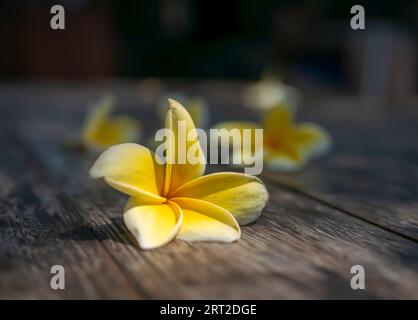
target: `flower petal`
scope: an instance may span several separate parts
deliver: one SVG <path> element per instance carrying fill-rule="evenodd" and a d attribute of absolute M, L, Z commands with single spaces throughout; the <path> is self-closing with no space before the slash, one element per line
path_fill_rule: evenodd
<path fill-rule="evenodd" d="M 188 241 L 208 241 L 231 242 L 238 240 L 240 237 L 240 228 L 237 222 L 231 214 L 231 213 L 224 209 L 208 202 L 196 199 L 186 198 L 174 198 L 170 200 L 175 202 L 182 208 L 183 214 L 183 222 L 179 232 L 177 238 Z"/>
<path fill-rule="evenodd" d="M 114 106 L 114 100 L 113 96 L 108 95 L 103 97 L 90 111 L 88 115 L 82 131 L 83 142 L 85 145 L 95 147 L 98 133 L 106 122 Z"/>
<path fill-rule="evenodd" d="M 90 170 L 90 176 L 93 178 L 104 178 L 107 183 L 116 189 L 122 192 L 140 199 L 144 203 L 164 203 L 166 199 L 160 196 L 163 180 L 163 166 L 156 161 L 155 156 L 150 150 L 143 146 L 131 143 L 127 143 L 114 146 L 108 149 L 100 155 Z"/>
<path fill-rule="evenodd" d="M 328 132 L 325 129 L 318 125 L 313 123 L 306 123 L 308 122 L 298 124 L 295 129 L 295 142 L 303 148 L 307 150 L 310 156 L 313 157 L 320 156 L 328 152 L 332 144 L 332 139 Z"/>
<path fill-rule="evenodd" d="M 125 115 L 119 115 L 114 117 L 109 120 L 109 128 L 114 138 L 110 143 L 115 144 L 126 142 L 134 142 L 138 140 L 140 136 L 141 132 L 141 126 L 135 118 Z"/>
<path fill-rule="evenodd" d="M 171 92 L 162 96 L 158 104 L 157 112 L 159 117 L 164 120 L 165 118 L 167 107 L 167 99 L 170 97 L 175 100 L 182 104 L 189 113 L 194 123 L 197 128 L 205 128 L 209 125 L 209 121 L 210 117 L 208 105 L 205 99 L 199 96 L 193 97 L 189 97 L 182 92 Z"/>
<path fill-rule="evenodd" d="M 136 199 L 130 200 L 131 208 L 124 213 L 124 221 L 130 231 L 135 237 L 140 247 L 144 249 L 150 249 L 162 246 L 174 239 L 178 232 L 182 223 L 183 217 L 181 209 L 178 205 L 168 202 L 167 204 L 153 205 L 134 205 L 135 202 L 138 203 Z"/>
<path fill-rule="evenodd" d="M 243 98 L 244 103 L 249 107 L 256 108 L 261 110 L 265 110 L 270 108 L 273 104 L 279 103 L 283 101 L 285 97 L 285 91 L 283 86 L 281 82 L 265 81 L 261 81 L 251 86 L 245 91 Z"/>
<path fill-rule="evenodd" d="M 114 99 L 110 96 L 106 96 L 102 100 L 90 114 L 83 129 L 83 144 L 93 149 L 103 150 L 110 146 L 126 142 L 134 142 L 138 140 L 140 136 L 141 130 L 139 123 L 134 118 L 127 116 L 120 115 L 122 116 L 111 117 L 109 116 L 114 104 Z"/>
<path fill-rule="evenodd" d="M 260 110 L 267 110 L 271 108 L 280 103 L 284 103 L 290 108 L 295 109 L 301 99 L 298 90 L 294 88 L 284 84 L 280 81 L 271 79 L 264 79 L 249 87 L 245 92 L 243 98 L 244 105 L 250 108 Z"/>
<path fill-rule="evenodd" d="M 292 128 L 294 119 L 294 112 L 282 104 L 279 104 L 267 112 L 266 113 L 263 120 L 263 124 L 266 144 L 271 140 L 277 139 L 283 136 L 283 134 L 290 130 Z"/>
<path fill-rule="evenodd" d="M 301 150 L 297 148 L 292 148 L 292 150 L 280 151 L 265 152 L 264 156 L 264 160 L 267 167 L 268 168 L 285 172 L 292 172 L 296 171 L 300 169 L 306 165 L 308 160 L 307 154 Z"/>
<path fill-rule="evenodd" d="M 203 176 L 184 185 L 172 193 L 169 197 L 184 197 L 200 199 L 216 205 L 230 212 L 241 225 L 244 225 L 252 222 L 258 218 L 268 199 L 269 195 L 262 181 L 256 177 L 239 173 L 226 172 L 224 173 L 216 173 Z"/>
<path fill-rule="evenodd" d="M 185 183 L 199 177 L 204 173 L 206 164 L 206 159 L 199 142 L 199 138 L 193 121 L 187 111 L 181 104 L 174 100 L 168 98 L 168 109 L 166 117 L 166 128 L 172 130 L 174 134 L 174 141 L 168 138 L 166 150 L 168 160 L 170 158 L 172 163 L 167 162 L 165 179 L 164 184 L 164 195 Z M 192 146 L 197 146 L 196 157 L 198 161 L 193 164 L 191 163 L 187 153 Z M 178 126 L 184 125 L 185 131 L 185 136 L 182 136 Z M 183 156 L 183 160 L 179 158 Z"/>
<path fill-rule="evenodd" d="M 136 120 L 130 117 L 126 116 L 120 116 L 104 121 L 90 137 L 89 144 L 91 147 L 102 150 L 108 147 L 122 143 L 130 142 L 134 142 L 138 140 L 140 136 L 140 127 Z"/>

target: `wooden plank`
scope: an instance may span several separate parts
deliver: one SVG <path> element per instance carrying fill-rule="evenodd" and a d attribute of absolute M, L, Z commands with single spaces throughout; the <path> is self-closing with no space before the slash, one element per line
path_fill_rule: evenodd
<path fill-rule="evenodd" d="M 392 231 L 410 239 L 418 240 L 418 149 L 415 144 L 418 139 L 418 132 L 417 119 L 393 116 L 390 120 L 387 116 L 376 121 L 350 122 L 339 122 L 329 126 L 335 141 L 335 147 L 329 155 L 323 159 L 313 163 L 304 170 L 294 174 L 279 174 L 266 172 L 266 176 L 273 180 L 309 196 L 327 203 L 348 213 Z"/>
<path fill-rule="evenodd" d="M 237 243 L 228 245 L 212 243 L 188 243 L 177 240 L 165 247 L 151 251 L 143 251 L 138 248 L 121 219 L 122 209 L 126 198 L 115 192 L 100 182 L 87 180 L 87 171 L 95 159 L 60 147 L 62 134 L 55 132 L 34 135 L 28 126 L 23 126 L 27 132 L 23 134 L 52 176 L 56 184 L 61 187 L 69 198 L 85 211 L 86 224 L 99 238 L 113 260 L 118 261 L 124 273 L 147 293 L 148 298 L 268 298 L 272 299 L 287 298 L 418 298 L 418 260 L 416 254 L 418 245 L 414 242 L 372 225 L 300 195 L 295 194 L 270 183 L 268 187 L 271 194 L 271 199 L 264 213 L 257 223 L 243 228 L 242 239 Z M 352 290 L 350 286 L 350 267 L 356 264 L 364 265 L 366 272 L 366 291 Z"/>
<path fill-rule="evenodd" d="M 377 136 L 389 128 L 375 131 L 366 118 L 356 127 L 332 120 L 328 126 L 336 140 L 336 146 L 331 155 L 295 175 L 281 175 L 270 173 L 267 181 L 272 198 L 263 215 L 257 223 L 243 228 L 243 239 L 232 245 L 174 242 L 168 246 L 154 251 L 140 251 L 121 220 L 121 210 L 126 199 L 99 182 L 86 180 L 88 170 L 95 158 L 63 149 L 60 145 L 66 134 L 80 126 L 83 112 L 78 106 L 103 91 L 98 87 L 93 90 L 75 85 L 70 88 L 64 86 L 52 91 L 42 86 L 35 88 L 25 88 L 26 95 L 18 88 L 11 100 L 25 137 L 45 166 L 54 183 L 50 184 L 59 195 L 59 204 L 64 205 L 69 201 L 83 217 L 83 223 L 66 227 L 64 240 L 77 246 L 83 243 L 89 252 L 96 252 L 95 242 L 98 238 L 102 247 L 97 255 L 91 254 L 94 265 L 116 264 L 117 270 L 132 286 L 135 293 L 145 297 L 168 298 L 404 298 L 417 297 L 417 246 L 404 230 L 395 231 L 402 218 L 402 214 L 390 222 L 378 209 L 387 210 L 378 200 L 385 193 L 370 184 L 391 161 L 391 178 L 383 177 L 377 182 L 391 182 L 387 195 L 397 194 L 396 206 L 407 191 L 407 169 L 398 174 L 396 168 L 405 164 L 413 168 L 413 142 L 408 142 L 408 132 L 389 138 L 390 144 L 371 139 L 367 135 L 374 132 Z M 123 84 L 123 108 L 131 108 L 151 129 L 155 124 L 148 117 L 156 111 L 143 109 L 142 99 L 133 93 L 134 85 Z M 357 168 L 356 164 L 377 156 L 381 165 L 359 184 L 350 182 L 351 175 L 343 173 L 347 163 L 354 166 L 358 179 L 370 163 Z M 354 264 L 363 264 L 366 270 L 366 291 L 351 291 L 349 269 Z M 212 104 L 217 120 L 225 120 L 222 111 L 227 106 L 230 117 L 246 117 L 245 111 L 236 112 L 238 105 L 224 103 L 227 99 Z M 0 187 L 0 194 L 8 197 L 8 186 L 13 180 L 5 170 L 2 174 L 5 187 Z M 344 205 L 351 201 L 353 208 L 338 210 L 331 200 L 330 193 Z M 107 290 L 106 296 L 118 298 L 120 293 L 105 281 Z M 368 206 L 368 212 L 363 220 L 352 217 L 360 209 Z M 358 192 L 345 201 L 341 195 L 347 196 L 353 191 L 341 190 L 345 186 Z M 297 190 L 297 194 L 277 185 L 275 180 Z M 324 163 L 339 158 L 339 164 L 323 168 Z M 229 92 L 217 90 L 213 95 L 223 99 Z M 27 261 L 36 267 L 37 259 L 27 253 Z M 330 183 L 327 176 L 333 176 L 344 179 Z M 15 234 L 6 246 L 14 246 L 17 238 Z M 16 257 L 16 263 L 24 265 L 22 254 Z M 106 251 L 109 262 L 101 255 L 101 250 Z M 97 290 L 95 281 L 90 281 L 92 290 Z M 37 176 L 37 169 L 31 168 L 31 175 Z M 37 197 L 42 199 L 43 191 L 37 190 Z M 400 138 L 407 147 L 395 143 Z M 18 227 L 14 227 L 6 233 L 17 232 Z M 311 195 L 312 190 L 321 190 L 319 194 Z M 7 278 L 16 281 L 17 273 Z M 375 216 L 383 217 L 381 222 L 376 222 Z M 361 198 L 366 193 L 374 199 Z M 60 221 L 53 226 L 62 229 Z M 27 246 L 26 252 L 31 252 L 33 246 Z M 37 289 L 31 288 L 28 292 L 36 293 Z M 69 292 L 66 297 L 74 296 L 74 292 Z M 27 184 L 32 188 L 32 177 Z M 32 110 L 44 110 L 38 114 Z M 63 208 L 62 216 L 68 215 Z M 311 198 L 317 198 L 325 204 Z"/>
<path fill-rule="evenodd" d="M 12 299 L 16 298 L 23 299 L 44 298 L 53 299 L 84 298 L 91 299 L 116 297 L 121 298 L 136 298 L 144 296 L 131 283 L 103 248 L 100 242 L 95 238 L 90 229 L 85 227 L 85 221 L 79 209 L 75 203 L 59 191 L 57 187 L 50 184 L 38 162 L 20 143 L 11 132 L 12 128 L 1 130 L 0 143 L 2 152 L 0 161 L 0 298 Z M 65 268 L 66 290 L 52 290 L 50 286 L 51 275 L 50 270 L 53 265 L 61 265 Z M 74 228 L 78 228 L 77 236 L 84 241 L 75 241 L 66 235 Z"/>

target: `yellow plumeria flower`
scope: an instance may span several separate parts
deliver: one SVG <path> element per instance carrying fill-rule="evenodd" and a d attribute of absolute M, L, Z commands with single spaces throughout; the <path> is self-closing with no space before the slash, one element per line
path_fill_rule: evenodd
<path fill-rule="evenodd" d="M 279 104 L 282 104 L 295 110 L 301 99 L 299 91 L 292 87 L 285 84 L 279 80 L 271 77 L 266 77 L 261 79 L 258 83 L 249 86 L 245 91 L 243 97 L 243 102 L 246 107 L 259 110 L 267 110 Z"/>
<path fill-rule="evenodd" d="M 324 154 L 330 149 L 331 143 L 331 138 L 327 131 L 317 124 L 305 122 L 299 123 L 294 123 L 294 113 L 290 108 L 283 104 L 279 104 L 268 111 L 265 115 L 262 124 L 250 122 L 225 122 L 215 125 L 215 128 L 223 128 L 230 130 L 235 128 L 240 130 L 242 136 L 243 129 L 252 129 L 252 137 L 251 151 L 253 155 L 256 147 L 254 144 L 254 129 L 264 129 L 263 140 L 263 144 L 264 162 L 267 167 L 278 170 L 285 171 L 295 171 L 305 166 L 312 158 L 320 156 Z M 241 151 L 237 151 L 232 155 L 236 159 L 241 159 L 243 165 L 251 165 L 246 160 L 252 158 L 247 154 L 249 151 L 241 149 Z"/>
<path fill-rule="evenodd" d="M 268 199 L 268 193 L 263 183 L 256 177 L 243 174 L 226 172 L 204 175 L 206 161 L 199 143 L 196 155 L 201 160 L 197 163 L 173 164 L 169 161 L 164 165 L 157 159 L 157 155 L 144 146 L 128 143 L 111 147 L 100 155 L 90 171 L 91 178 L 102 178 L 112 187 L 130 196 L 125 209 L 124 220 L 128 228 L 136 238 L 141 248 L 150 249 L 164 245 L 176 238 L 188 241 L 206 241 L 233 242 L 240 238 L 240 224 L 247 224 L 258 218 Z M 166 159 L 172 159 L 182 151 L 187 150 L 198 142 L 195 126 L 190 116 L 183 106 L 174 100 L 169 100 L 169 107 L 166 114 L 165 127 L 173 131 L 175 139 L 169 137 L 165 142 Z M 182 143 L 176 143 L 178 137 L 177 126 L 180 121 L 185 121 L 188 134 L 191 132 L 195 138 Z"/>
<path fill-rule="evenodd" d="M 98 150 L 103 150 L 113 145 L 125 142 L 135 142 L 139 139 L 141 132 L 141 128 L 138 122 L 134 118 L 125 115 L 121 115 L 110 117 L 110 114 L 114 106 L 114 98 L 111 96 L 105 96 L 91 111 L 86 120 L 82 133 L 82 139 L 83 145 L 89 149 Z"/>
<path fill-rule="evenodd" d="M 196 127 L 204 129 L 208 127 L 209 125 L 210 116 L 207 101 L 203 98 L 199 96 L 190 97 L 180 92 L 170 94 L 171 97 L 173 97 L 183 105 L 190 115 Z M 164 119 L 165 115 L 167 98 L 165 95 L 160 101 L 158 111 L 161 118 Z"/>

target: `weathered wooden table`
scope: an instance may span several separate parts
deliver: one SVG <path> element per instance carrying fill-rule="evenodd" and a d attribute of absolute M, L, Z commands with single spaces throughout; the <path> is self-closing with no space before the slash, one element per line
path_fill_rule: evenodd
<path fill-rule="evenodd" d="M 85 113 L 86 104 L 95 100 L 104 92 L 114 92 L 119 99 L 118 112 L 127 111 L 141 119 L 149 135 L 158 127 L 151 87 L 132 82 L 103 82 L 30 85 L 26 84 L 2 84 L 0 88 L 0 298 L 239 298 L 271 299 L 292 298 L 418 298 L 418 115 L 410 111 L 371 112 L 353 105 L 349 108 L 322 108 L 307 102 L 300 116 L 325 125 L 334 137 L 335 145 L 330 155 L 312 163 L 307 169 L 295 174 L 281 174 L 265 170 L 261 177 L 268 187 L 271 198 L 261 218 L 254 224 L 242 228 L 242 240 L 233 244 L 174 242 L 157 250 L 141 251 L 124 225 L 121 214 L 125 198 L 101 182 L 88 180 L 88 170 L 95 158 L 64 147 L 63 142 L 68 135 L 80 129 Z M 248 119 L 255 116 L 240 106 L 239 98 L 243 85 L 235 83 L 180 83 L 169 86 L 167 90 L 186 90 L 208 97 L 212 110 L 212 122 L 230 119 Z M 50 286 L 52 265 L 64 265 L 66 279 L 65 290 L 52 290 Z M 366 290 L 353 290 L 350 285 L 352 265 L 362 265 L 365 270 Z"/>

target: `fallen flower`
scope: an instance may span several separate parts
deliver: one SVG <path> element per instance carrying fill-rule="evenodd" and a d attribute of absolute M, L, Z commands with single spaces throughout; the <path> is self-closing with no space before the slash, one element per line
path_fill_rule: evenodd
<path fill-rule="evenodd" d="M 213 127 L 219 130 L 223 128 L 227 130 L 224 135 L 233 129 L 239 129 L 242 135 L 244 129 L 250 129 L 252 142 L 250 155 L 244 149 L 238 150 L 234 150 L 233 155 L 235 162 L 244 165 L 250 165 L 247 160 L 252 159 L 251 154 L 255 153 L 255 148 L 263 148 L 263 156 L 265 165 L 272 169 L 284 171 L 295 171 L 305 166 L 311 159 L 325 154 L 331 148 L 332 140 L 327 131 L 317 124 L 307 122 L 299 123 L 294 123 L 294 112 L 287 106 L 280 104 L 266 112 L 262 125 L 252 122 L 241 122 L 235 121 L 219 123 Z M 264 128 L 263 143 L 258 146 L 254 142 L 254 129 L 259 129 Z"/>
<path fill-rule="evenodd" d="M 110 114 L 114 106 L 114 98 L 111 96 L 104 96 L 101 100 L 90 112 L 88 116 L 82 131 L 82 141 L 84 146 L 89 149 L 101 151 L 113 145 L 125 142 L 135 142 L 140 138 L 141 128 L 138 122 L 132 117 L 125 115 L 121 115 L 110 117 Z"/>
<path fill-rule="evenodd" d="M 95 178 L 102 178 L 112 187 L 130 196 L 124 212 L 124 220 L 128 228 L 136 238 L 141 248 L 150 249 L 164 245 L 176 238 L 188 241 L 208 241 L 231 242 L 238 240 L 241 233 L 239 224 L 243 225 L 252 222 L 258 218 L 268 199 L 268 193 L 263 183 L 256 177 L 238 173 L 226 172 L 204 175 L 206 163 L 202 150 L 198 148 L 197 155 L 202 160 L 196 163 L 177 164 L 169 161 L 163 164 L 152 151 L 141 145 L 129 143 L 111 147 L 101 154 L 90 170 L 90 177 Z M 178 148 L 185 148 L 184 152 L 198 140 L 194 124 L 186 109 L 176 101 L 169 99 L 165 123 L 165 127 L 177 134 L 176 129 L 179 121 L 185 121 L 188 132 L 195 138 L 177 146 L 172 139 L 166 139 L 166 158 L 169 159 L 178 154 Z"/>

